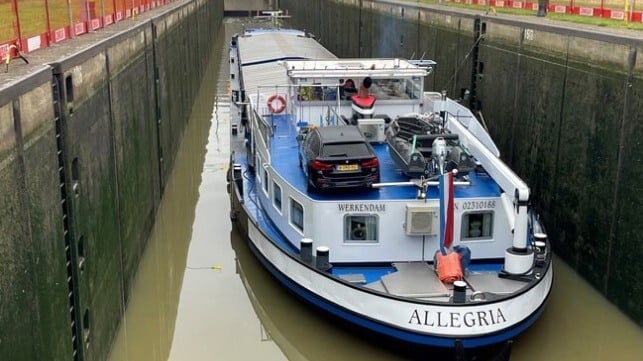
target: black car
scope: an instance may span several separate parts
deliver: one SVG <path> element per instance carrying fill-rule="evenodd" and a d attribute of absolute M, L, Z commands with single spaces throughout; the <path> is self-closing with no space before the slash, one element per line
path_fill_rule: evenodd
<path fill-rule="evenodd" d="M 374 150 L 364 137 L 360 130 L 355 126 L 329 126 L 310 129 L 304 136 L 300 137 L 299 152 L 299 165 L 307 176 L 307 191 L 312 191 L 324 189 L 369 187 L 374 183 L 378 183 L 380 179 L 379 162 Z"/>

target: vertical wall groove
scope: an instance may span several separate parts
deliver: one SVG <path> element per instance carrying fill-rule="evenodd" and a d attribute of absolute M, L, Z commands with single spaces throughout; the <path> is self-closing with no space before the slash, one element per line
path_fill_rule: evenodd
<path fill-rule="evenodd" d="M 52 85 L 54 115 L 54 119 L 56 131 L 56 138 L 58 166 L 60 190 L 60 202 L 62 214 L 62 226 L 64 241 L 65 264 L 66 271 L 68 295 L 70 328 L 71 333 L 72 357 L 74 361 L 84 361 L 81 333 L 80 316 L 78 290 L 78 280 L 77 267 L 74 237 L 74 233 L 71 226 L 72 222 L 70 218 L 72 213 L 69 196 L 73 193 L 68 191 L 70 184 L 66 170 L 67 156 L 65 146 L 65 124 L 64 113 L 62 108 L 64 92 L 62 90 L 62 79 L 60 74 L 54 74 Z"/>

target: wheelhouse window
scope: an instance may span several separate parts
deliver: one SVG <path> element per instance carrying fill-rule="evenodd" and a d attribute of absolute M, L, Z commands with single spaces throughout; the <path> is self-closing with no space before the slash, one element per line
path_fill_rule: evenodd
<path fill-rule="evenodd" d="M 337 86 L 323 86 L 319 84 L 314 84 L 310 86 L 302 86 L 298 88 L 298 99 L 301 101 L 322 101 L 337 100 Z"/>
<path fill-rule="evenodd" d="M 462 230 L 462 241 L 489 239 L 493 237 L 493 212 L 477 212 L 473 213 L 467 213 L 463 215 Z"/>
<path fill-rule="evenodd" d="M 273 182 L 273 203 L 276 209 L 280 212 L 281 212 L 282 208 L 282 195 L 281 188 L 278 184 Z"/>
<path fill-rule="evenodd" d="M 290 202 L 290 223 L 297 229 L 303 233 L 304 231 L 304 211 L 302 205 L 293 199 L 291 197 Z"/>
<path fill-rule="evenodd" d="M 369 90 L 371 94 L 375 95 L 377 99 L 399 100 L 414 99 L 420 98 L 423 90 L 422 87 L 422 79 L 418 77 L 414 77 L 408 79 L 388 78 L 372 79 L 373 83 Z"/>
<path fill-rule="evenodd" d="M 378 242 L 378 215 L 346 215 L 344 218 L 344 241 L 347 243 L 374 243 Z"/>

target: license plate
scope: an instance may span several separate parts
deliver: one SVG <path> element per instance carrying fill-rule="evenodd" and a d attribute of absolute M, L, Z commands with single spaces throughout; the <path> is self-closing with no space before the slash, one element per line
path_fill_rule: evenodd
<path fill-rule="evenodd" d="M 360 167 L 356 164 L 341 164 L 343 165 L 338 165 L 337 168 L 340 171 L 357 171 L 359 168 Z"/>

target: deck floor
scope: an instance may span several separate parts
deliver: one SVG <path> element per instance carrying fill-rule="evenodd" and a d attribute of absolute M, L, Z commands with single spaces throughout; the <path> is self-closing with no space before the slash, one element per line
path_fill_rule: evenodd
<path fill-rule="evenodd" d="M 342 272 L 333 271 L 333 273 L 339 273 L 339 277 L 353 283 L 358 284 L 377 291 L 398 296 L 424 299 L 441 302 L 448 302 L 452 295 L 453 285 L 441 282 L 433 267 L 428 262 L 397 262 L 393 264 L 394 270 L 389 269 L 386 273 L 379 272 L 379 277 L 366 276 L 366 273 L 361 273 L 359 267 L 353 267 L 350 271 Z M 466 270 L 464 280 L 467 284 L 467 297 L 478 291 L 495 294 L 500 296 L 512 294 L 527 286 L 529 283 L 497 277 L 499 273 L 495 270 L 474 271 Z M 382 270 L 388 269 L 383 267 Z M 369 282 L 365 283 L 368 278 Z"/>
<path fill-rule="evenodd" d="M 298 144 L 296 140 L 297 130 L 290 118 L 286 115 L 273 117 L 274 135 L 271 141 L 271 164 L 282 177 L 288 182 L 301 191 L 305 193 L 306 185 L 306 178 L 302 170 L 298 168 Z M 320 192 L 308 195 L 313 199 L 322 201 L 331 200 L 371 200 L 415 199 L 417 195 L 417 188 L 413 186 L 394 186 L 360 192 L 356 198 L 356 192 Z M 472 186 L 466 187 L 457 187 L 454 194 L 455 198 L 499 197 L 500 189 L 495 181 L 487 177 L 477 176 L 473 171 L 469 175 Z M 393 182 L 404 182 L 410 180 L 401 171 L 390 156 L 387 143 L 377 144 L 373 144 L 380 163 L 380 178 L 382 183 Z M 430 187 L 428 197 L 430 199 L 438 199 L 439 195 L 437 187 Z"/>
<path fill-rule="evenodd" d="M 401 296 L 425 298 L 448 296 L 449 294 L 447 287 L 440 281 L 434 269 L 425 262 L 406 262 L 404 263 L 394 263 L 393 265 L 397 270 L 397 272 L 384 276 L 381 280 L 384 287 L 388 293 Z"/>
<path fill-rule="evenodd" d="M 488 273 L 476 272 L 467 274 L 465 278 L 467 282 L 474 291 L 480 291 L 498 294 L 510 294 L 514 293 L 528 284 L 525 282 L 512 280 L 498 277 L 497 273 Z"/>

